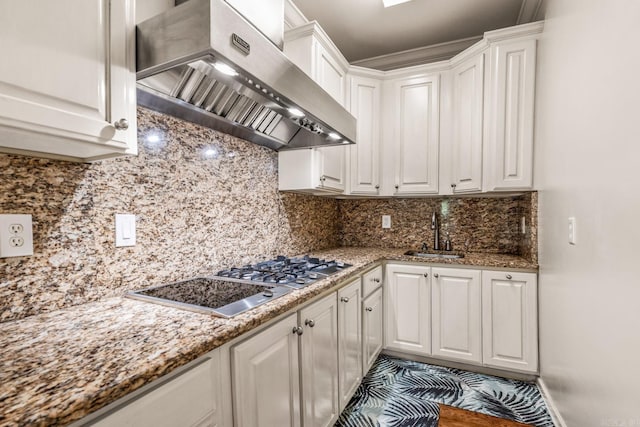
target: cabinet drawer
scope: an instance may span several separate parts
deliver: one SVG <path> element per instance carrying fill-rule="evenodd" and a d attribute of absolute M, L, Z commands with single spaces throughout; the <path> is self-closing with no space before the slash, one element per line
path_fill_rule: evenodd
<path fill-rule="evenodd" d="M 363 288 L 362 290 L 364 299 L 368 296 L 379 287 L 381 286 L 382 282 L 382 267 L 378 266 L 372 270 L 362 275 L 362 280 Z"/>
<path fill-rule="evenodd" d="M 108 427 L 121 427 L 125 426 L 138 427 L 170 427 L 179 425 L 184 426 L 217 425 L 216 391 L 214 387 L 220 383 L 215 371 L 216 364 L 211 358 L 207 358 L 200 364 L 181 374 L 175 378 L 143 395 L 96 422 L 91 426 Z M 215 358 L 220 356 L 216 353 L 211 353 Z"/>

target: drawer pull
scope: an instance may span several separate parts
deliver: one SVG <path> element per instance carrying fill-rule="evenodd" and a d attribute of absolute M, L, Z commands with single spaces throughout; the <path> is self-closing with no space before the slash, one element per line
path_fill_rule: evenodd
<path fill-rule="evenodd" d="M 508 274 L 506 275 L 506 279 L 511 280 L 512 279 L 512 275 Z"/>

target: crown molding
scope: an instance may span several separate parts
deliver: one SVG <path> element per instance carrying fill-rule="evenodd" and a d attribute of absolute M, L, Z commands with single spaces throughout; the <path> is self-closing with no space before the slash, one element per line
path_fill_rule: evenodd
<path fill-rule="evenodd" d="M 544 27 L 544 21 L 539 21 L 530 23 L 518 25 L 501 29 L 485 32 L 483 37 L 489 42 L 496 42 L 508 39 L 514 37 L 535 36 L 541 33 Z"/>
<path fill-rule="evenodd" d="M 294 3 L 290 0 L 285 0 L 284 9 L 284 24 L 286 30 L 295 28 L 305 24 L 309 22 L 309 21 Z"/>
<path fill-rule="evenodd" d="M 351 62 L 352 65 L 386 71 L 440 61 L 447 60 L 481 40 L 483 36 L 476 36 L 443 43 L 412 49 Z"/>

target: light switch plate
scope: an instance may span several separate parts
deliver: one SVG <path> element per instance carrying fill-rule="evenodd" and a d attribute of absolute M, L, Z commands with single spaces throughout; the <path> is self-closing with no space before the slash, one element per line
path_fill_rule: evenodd
<path fill-rule="evenodd" d="M 569 217 L 568 220 L 568 240 L 569 244 L 574 245 L 576 245 L 576 221 L 575 217 Z"/>
<path fill-rule="evenodd" d="M 136 217 L 132 214 L 116 214 L 115 217 L 116 241 L 115 247 L 121 247 L 136 246 Z"/>
<path fill-rule="evenodd" d="M 390 229 L 391 227 L 391 216 L 389 215 L 382 215 L 382 228 L 385 229 Z"/>
<path fill-rule="evenodd" d="M 28 214 L 0 214 L 0 258 L 26 256 L 33 256 L 32 215 Z"/>

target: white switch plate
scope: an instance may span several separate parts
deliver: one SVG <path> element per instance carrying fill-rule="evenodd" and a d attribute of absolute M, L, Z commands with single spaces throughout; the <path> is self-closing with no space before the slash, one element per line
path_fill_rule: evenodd
<path fill-rule="evenodd" d="M 391 216 L 389 215 L 382 215 L 382 228 L 385 229 L 390 229 L 391 227 Z"/>
<path fill-rule="evenodd" d="M 24 256 L 29 256 L 33 255 L 32 214 L 2 214 L 0 217 L 0 258 Z"/>
<path fill-rule="evenodd" d="M 569 217 L 568 220 L 568 240 L 569 244 L 574 245 L 576 244 L 576 221 L 575 217 Z"/>
<path fill-rule="evenodd" d="M 136 219 L 134 214 L 116 214 L 115 217 L 116 239 L 116 247 L 136 246 Z"/>

